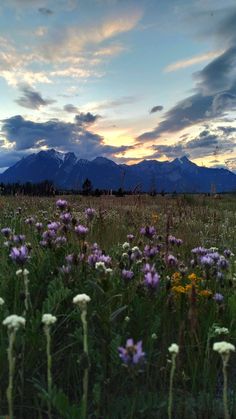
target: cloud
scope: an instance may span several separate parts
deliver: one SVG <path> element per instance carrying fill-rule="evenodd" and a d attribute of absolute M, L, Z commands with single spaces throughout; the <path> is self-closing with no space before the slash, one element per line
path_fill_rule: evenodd
<path fill-rule="evenodd" d="M 40 7 L 39 9 L 38 7 L 38 12 L 43 15 L 45 16 L 49 16 L 53 14 L 54 13 L 51 9 L 44 7 Z"/>
<path fill-rule="evenodd" d="M 101 103 L 98 103 L 94 108 L 98 110 L 106 109 L 110 109 L 125 106 L 137 102 L 138 98 L 134 96 L 125 96 L 112 100 L 108 100 Z"/>
<path fill-rule="evenodd" d="M 20 98 L 15 100 L 16 103 L 21 106 L 27 108 L 31 109 L 36 110 L 40 109 L 43 106 L 47 106 L 56 102 L 55 100 L 49 99 L 44 99 L 40 93 L 34 90 L 29 86 L 25 85 L 24 85 L 20 87 L 20 90 L 23 94 Z"/>
<path fill-rule="evenodd" d="M 136 27 L 142 16 L 142 12 L 139 10 L 134 10 L 130 13 L 118 15 L 113 18 L 107 19 L 95 26 L 89 27 L 80 27 L 76 26 L 64 28 L 60 28 L 60 30 L 55 30 L 47 40 L 47 43 L 43 45 L 41 52 L 49 61 L 55 60 L 60 61 L 63 57 L 67 58 L 69 50 L 72 57 L 89 47 L 99 45 L 106 41 L 114 38 L 119 35 L 130 31 Z"/>
<path fill-rule="evenodd" d="M 66 104 L 65 106 L 64 104 L 63 110 L 66 112 L 75 114 L 78 113 L 78 108 L 72 104 Z"/>
<path fill-rule="evenodd" d="M 88 112 L 87 114 L 79 113 L 75 118 L 73 122 L 66 122 L 56 119 L 52 119 L 45 122 L 36 122 L 25 119 L 20 115 L 13 116 L 2 121 L 2 128 L 1 135 L 5 138 L 8 145 L 10 147 L 9 156 L 13 153 L 29 153 L 33 151 L 39 151 L 42 147 L 55 148 L 61 151 L 71 151 L 76 153 L 79 157 L 84 158 L 91 159 L 101 155 L 106 156 L 112 156 L 117 153 L 122 153 L 132 148 L 132 146 L 128 146 L 122 145 L 118 147 L 104 144 L 103 137 L 88 130 L 87 127 L 97 120 L 98 116 Z M 1 148 L 0 157 L 2 152 L 6 153 L 5 149 Z"/>
<path fill-rule="evenodd" d="M 215 58 L 200 71 L 193 74 L 195 82 L 194 94 L 185 98 L 179 102 L 164 114 L 164 118 L 156 128 L 142 134 L 137 138 L 142 141 L 148 141 L 159 138 L 162 134 L 174 132 L 177 132 L 187 127 L 221 118 L 227 114 L 227 112 L 236 110 L 236 48 L 235 44 L 236 40 L 236 34 L 235 30 L 236 24 L 236 12 L 231 13 L 221 21 L 215 30 L 215 36 L 221 39 L 222 44 L 227 42 L 227 49 Z"/>
<path fill-rule="evenodd" d="M 169 145 L 159 144 L 161 145 L 153 145 L 152 147 L 155 152 L 153 157 L 161 157 L 164 155 L 169 158 L 173 158 L 180 157 L 186 155 L 192 158 L 196 158 L 208 156 L 215 156 L 219 154 L 217 153 L 224 154 L 233 151 L 236 146 L 236 142 L 234 138 L 230 136 L 228 132 L 222 133 L 222 128 L 220 133 L 218 129 L 210 130 L 205 129 L 199 133 L 199 135 L 193 138 L 189 139 L 184 139 L 173 144 Z"/>
<path fill-rule="evenodd" d="M 164 107 L 160 105 L 157 105 L 153 107 L 150 111 L 151 114 L 154 113 L 161 111 L 165 108 Z"/>
<path fill-rule="evenodd" d="M 215 58 L 221 54 L 223 52 L 220 50 L 216 51 L 211 51 L 204 54 L 197 55 L 190 58 L 185 59 L 177 61 L 168 65 L 168 66 L 164 68 L 164 72 L 169 73 L 167 72 L 172 72 L 189 67 Z"/>

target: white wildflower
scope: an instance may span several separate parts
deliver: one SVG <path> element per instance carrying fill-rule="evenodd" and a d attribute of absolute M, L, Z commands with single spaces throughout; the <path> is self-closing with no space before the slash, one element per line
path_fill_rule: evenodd
<path fill-rule="evenodd" d="M 51 314 L 43 314 L 42 319 L 42 323 L 43 323 L 47 326 L 49 326 L 53 324 L 57 321 L 57 318 Z"/>
<path fill-rule="evenodd" d="M 5 302 L 3 298 L 0 297 L 0 306 L 4 305 Z"/>
<path fill-rule="evenodd" d="M 81 305 L 85 305 L 91 301 L 91 298 L 86 294 L 77 294 L 73 299 L 73 303 L 76 304 Z"/>
<path fill-rule="evenodd" d="M 219 353 L 220 354 L 224 355 L 225 354 L 229 354 L 232 350 L 234 353 L 235 349 L 235 346 L 232 344 L 228 342 L 224 341 L 220 342 L 215 342 L 213 346 L 213 350 Z"/>
<path fill-rule="evenodd" d="M 26 320 L 22 317 L 14 314 L 7 317 L 3 320 L 2 324 L 8 327 L 9 330 L 14 330 L 14 331 L 18 330 L 22 325 L 24 328 Z"/>
<path fill-rule="evenodd" d="M 124 242 L 122 246 L 122 247 L 124 250 L 128 250 L 130 247 L 130 246 L 129 242 Z"/>
<path fill-rule="evenodd" d="M 178 354 L 179 352 L 179 346 L 177 344 L 173 343 L 172 343 L 170 347 L 168 349 L 169 352 L 173 354 Z"/>
<path fill-rule="evenodd" d="M 226 334 L 224 335 L 229 334 L 229 332 L 228 328 L 222 327 L 215 327 L 214 332 L 215 335 Z"/>
<path fill-rule="evenodd" d="M 105 270 L 106 268 L 105 263 L 102 261 L 98 261 L 97 263 L 96 261 L 95 268 L 96 269 L 98 270 L 101 269 Z"/>

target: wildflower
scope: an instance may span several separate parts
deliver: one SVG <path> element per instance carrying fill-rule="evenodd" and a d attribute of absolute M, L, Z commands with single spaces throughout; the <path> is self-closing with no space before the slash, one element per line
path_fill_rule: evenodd
<path fill-rule="evenodd" d="M 22 245 L 20 248 L 14 247 L 11 250 L 10 255 L 9 255 L 12 260 L 17 263 L 21 265 L 23 265 L 28 259 L 29 258 L 28 249 L 25 245 Z"/>
<path fill-rule="evenodd" d="M 118 349 L 121 360 L 127 365 L 136 365 L 143 362 L 145 357 L 145 353 L 142 350 L 142 341 L 137 342 L 135 345 L 133 339 L 127 339 L 125 347 L 119 347 Z"/>
<path fill-rule="evenodd" d="M 144 253 L 143 251 L 144 256 L 148 258 L 152 258 L 158 253 L 158 249 L 157 246 L 152 246 L 146 245 L 144 249 Z"/>
<path fill-rule="evenodd" d="M 2 323 L 5 326 L 7 326 L 8 330 L 13 331 L 17 331 L 22 325 L 24 328 L 26 322 L 25 318 L 14 314 L 5 318 Z"/>
<path fill-rule="evenodd" d="M 4 305 L 5 303 L 4 299 L 0 297 L 0 306 Z"/>
<path fill-rule="evenodd" d="M 207 268 L 208 267 L 212 266 L 214 263 L 214 259 L 210 256 L 212 255 L 204 255 L 206 256 L 202 256 L 200 259 L 200 264 Z"/>
<path fill-rule="evenodd" d="M 58 200 L 57 200 L 56 204 L 57 208 L 61 210 L 62 211 L 66 209 L 68 205 L 67 201 L 65 200 L 60 199 Z"/>
<path fill-rule="evenodd" d="M 37 231 L 41 231 L 43 228 L 43 224 L 41 222 L 37 222 L 35 225 L 35 226 L 37 230 Z"/>
<path fill-rule="evenodd" d="M 151 226 L 145 226 L 147 227 L 143 227 L 140 229 L 140 233 L 150 239 L 152 239 L 156 233 L 156 231 L 155 227 Z"/>
<path fill-rule="evenodd" d="M 151 338 L 152 340 L 156 340 L 157 338 L 157 334 L 156 333 L 152 333 Z"/>
<path fill-rule="evenodd" d="M 229 332 L 228 328 L 215 326 L 213 332 L 213 333 L 215 336 L 223 334 L 226 335 L 230 334 L 229 333 Z"/>
<path fill-rule="evenodd" d="M 178 354 L 179 352 L 179 346 L 177 344 L 173 343 L 172 343 L 170 347 L 169 346 L 168 351 L 172 354 Z"/>
<path fill-rule="evenodd" d="M 234 254 L 230 251 L 232 250 L 226 249 L 225 249 L 223 253 L 225 254 L 223 255 L 227 258 L 231 258 L 229 257 L 234 256 Z"/>
<path fill-rule="evenodd" d="M 130 244 L 128 242 L 124 242 L 122 245 L 122 247 L 125 251 L 126 250 L 130 248 Z"/>
<path fill-rule="evenodd" d="M 130 270 L 123 269 L 122 272 L 122 278 L 125 280 L 129 280 L 133 278 L 134 274 L 134 272 Z"/>
<path fill-rule="evenodd" d="M 180 285 L 176 286 L 174 286 L 171 288 L 172 292 L 176 293 L 177 294 L 184 294 L 186 290 L 184 289 L 186 288 Z"/>
<path fill-rule="evenodd" d="M 47 325 L 48 327 L 55 323 L 57 320 L 58 319 L 54 316 L 50 314 L 43 314 L 42 319 L 42 323 L 44 323 L 46 327 Z"/>
<path fill-rule="evenodd" d="M 1 233 L 7 238 L 9 238 L 12 232 L 11 228 L 7 227 L 1 229 Z"/>
<path fill-rule="evenodd" d="M 215 293 L 213 297 L 213 298 L 216 302 L 220 303 L 224 300 L 224 296 L 223 295 L 219 293 Z"/>
<path fill-rule="evenodd" d="M 219 353 L 220 354 L 228 354 L 235 351 L 235 347 L 234 345 L 230 343 L 225 341 L 220 341 L 222 342 L 215 342 L 213 345 L 213 350 Z"/>
<path fill-rule="evenodd" d="M 72 221 L 72 217 L 71 213 L 67 212 L 68 213 L 64 213 L 60 215 L 60 218 L 63 223 L 67 225 Z"/>
<path fill-rule="evenodd" d="M 96 213 L 95 209 L 91 208 L 87 208 L 86 210 L 85 208 L 85 214 L 87 218 L 87 219 L 92 220 L 94 217 Z"/>
<path fill-rule="evenodd" d="M 130 321 L 130 317 L 128 316 L 126 316 L 124 320 L 126 320 L 124 321 L 128 323 Z"/>
<path fill-rule="evenodd" d="M 82 225 L 79 225 L 75 227 L 75 232 L 80 236 L 84 237 L 88 232 L 88 228 Z"/>
<path fill-rule="evenodd" d="M 13 235 L 12 241 L 15 243 L 19 243 L 21 244 L 25 242 L 25 235 L 20 234 L 18 235 Z"/>
<path fill-rule="evenodd" d="M 132 242 L 134 239 L 134 235 L 132 234 L 128 234 L 127 236 L 127 240 L 130 242 Z"/>
<path fill-rule="evenodd" d="M 212 291 L 207 289 L 199 291 L 199 295 L 203 296 L 204 297 L 208 298 L 212 296 Z"/>
<path fill-rule="evenodd" d="M 178 261 L 177 258 L 172 255 L 168 255 L 167 258 L 167 263 L 170 267 L 174 267 L 178 265 Z"/>
<path fill-rule="evenodd" d="M 73 303 L 79 306 L 81 309 L 86 308 L 87 304 L 87 303 L 91 301 L 91 298 L 86 294 L 80 294 L 76 295 L 73 299 Z"/>
<path fill-rule="evenodd" d="M 25 224 L 32 225 L 33 225 L 35 221 L 34 217 L 30 217 L 26 219 L 25 220 Z"/>
<path fill-rule="evenodd" d="M 144 283 L 147 288 L 152 289 L 156 289 L 159 283 L 160 279 L 160 277 L 156 271 L 155 271 L 152 266 L 152 269 L 145 274 L 144 279 Z"/>
<path fill-rule="evenodd" d="M 217 265 L 218 265 L 219 268 L 223 270 L 228 268 L 229 264 L 229 263 L 225 258 L 224 256 L 221 256 L 219 260 Z"/>
<path fill-rule="evenodd" d="M 49 230 L 52 230 L 57 231 L 61 225 L 59 222 L 54 222 L 56 221 L 49 223 L 47 226 Z"/>
<path fill-rule="evenodd" d="M 105 271 L 106 267 L 104 262 L 102 261 L 98 261 L 97 263 L 96 261 L 95 268 L 95 269 L 100 270 L 100 269 Z"/>

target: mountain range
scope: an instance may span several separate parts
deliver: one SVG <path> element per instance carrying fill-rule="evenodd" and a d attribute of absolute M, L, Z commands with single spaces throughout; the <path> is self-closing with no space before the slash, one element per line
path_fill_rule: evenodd
<path fill-rule="evenodd" d="M 151 190 L 170 192 L 187 192 L 191 193 L 206 192 L 210 192 L 213 184 L 217 192 L 229 192 L 236 191 L 236 175 L 228 170 L 221 168 L 213 168 L 201 167 L 193 163 L 185 156 L 169 161 L 162 162 L 154 160 L 145 160 L 133 165 L 118 164 L 104 157 L 98 157 L 91 161 L 77 158 L 75 154 L 70 152 L 62 153 L 50 148 L 50 150 L 42 151 L 23 158 L 0 175 L 0 182 L 7 183 L 13 183 L 17 182 L 22 183 L 28 182 L 37 183 L 47 179 L 54 182 L 57 187 L 63 189 L 81 189 L 86 177 L 92 182 L 93 188 L 118 190 L 121 187 L 126 190 L 133 190 L 137 188 L 142 191 L 147 192 Z"/>

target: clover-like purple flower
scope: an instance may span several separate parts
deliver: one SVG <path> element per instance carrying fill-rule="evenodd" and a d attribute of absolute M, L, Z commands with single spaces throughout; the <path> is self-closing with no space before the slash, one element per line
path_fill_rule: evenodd
<path fill-rule="evenodd" d="M 128 281 L 132 279 L 134 275 L 134 272 L 130 270 L 123 269 L 122 272 L 122 278 L 126 281 Z"/>
<path fill-rule="evenodd" d="M 145 352 L 143 352 L 142 347 L 142 341 L 139 341 L 135 344 L 132 338 L 128 338 L 126 342 L 126 346 L 124 347 L 118 347 L 119 355 L 124 364 L 131 366 L 135 366 L 135 365 L 143 363 L 145 359 Z"/>
<path fill-rule="evenodd" d="M 75 231 L 79 236 L 84 237 L 85 237 L 89 230 L 86 226 L 80 225 L 79 225 L 75 227 Z"/>
<path fill-rule="evenodd" d="M 29 254 L 28 249 L 25 245 L 22 245 L 20 248 L 14 247 L 11 250 L 10 255 L 9 255 L 11 259 L 15 262 L 20 265 L 22 265 L 27 262 L 28 258 L 29 258 Z"/>

